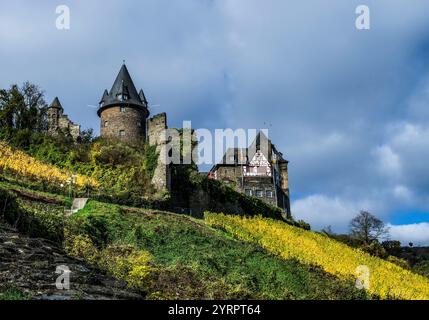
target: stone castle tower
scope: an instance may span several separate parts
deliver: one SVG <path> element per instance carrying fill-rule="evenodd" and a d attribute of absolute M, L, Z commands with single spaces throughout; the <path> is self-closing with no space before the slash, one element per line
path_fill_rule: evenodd
<path fill-rule="evenodd" d="M 101 120 L 100 135 L 103 137 L 119 139 L 125 141 L 133 141 L 141 139 L 146 139 L 147 131 L 147 119 L 149 115 L 148 107 L 148 103 L 144 94 L 143 90 L 137 91 L 125 64 L 123 64 L 110 91 L 105 90 L 99 105 L 98 114 Z"/>
<path fill-rule="evenodd" d="M 80 136 L 80 125 L 74 123 L 69 119 L 67 115 L 64 114 L 64 110 L 57 96 L 48 108 L 47 111 L 48 133 L 52 135 L 57 134 L 61 132 L 65 134 L 70 134 L 76 141 Z"/>
<path fill-rule="evenodd" d="M 167 117 L 165 113 L 158 114 L 149 119 L 148 102 L 143 91 L 137 92 L 136 88 L 125 64 L 123 64 L 110 91 L 105 90 L 102 97 L 97 113 L 100 118 L 100 137 L 118 139 L 125 142 L 140 141 L 144 141 L 150 145 L 157 146 L 157 151 L 160 155 L 166 142 L 164 133 L 167 128 Z M 158 190 L 170 189 L 170 170 L 168 166 L 164 164 L 159 160 L 152 179 L 152 182 Z"/>

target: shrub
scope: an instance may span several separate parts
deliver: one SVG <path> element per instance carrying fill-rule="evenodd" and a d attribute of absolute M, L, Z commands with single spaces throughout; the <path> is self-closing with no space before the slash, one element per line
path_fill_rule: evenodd
<path fill-rule="evenodd" d="M 159 155 L 157 151 L 157 146 L 152 146 L 146 143 L 145 148 L 145 152 L 144 150 L 145 155 L 144 166 L 147 172 L 149 177 L 152 178 L 157 167 L 158 163 Z"/>
<path fill-rule="evenodd" d="M 413 271 L 422 275 L 429 278 L 429 260 L 422 260 L 413 266 Z"/>
<path fill-rule="evenodd" d="M 410 265 L 409 264 L 406 260 L 399 258 L 398 258 L 394 256 L 388 256 L 386 260 L 389 262 L 393 263 L 401 267 L 401 268 L 409 270 L 410 269 Z"/>
<path fill-rule="evenodd" d="M 382 247 L 378 241 L 374 241 L 369 244 L 366 244 L 362 245 L 361 249 L 366 252 L 376 257 L 383 258 L 387 257 L 386 256 L 386 252 L 384 248 Z"/>
<path fill-rule="evenodd" d="M 85 260 L 91 264 L 95 264 L 99 261 L 100 257 L 98 250 L 94 245 L 89 237 L 84 235 L 79 235 L 75 236 L 67 236 L 64 246 L 66 252 L 71 256 L 81 259 Z"/>
<path fill-rule="evenodd" d="M 63 225 L 64 219 L 63 208 L 60 206 L 51 205 L 35 202 L 26 201 L 21 199 L 17 199 L 15 195 L 8 191 L 0 187 L 0 218 L 2 219 L 22 232 L 33 237 L 41 237 L 59 243 L 61 243 L 63 239 Z"/>
<path fill-rule="evenodd" d="M 298 220 L 300 221 L 297 221 L 296 226 L 305 230 L 311 230 L 311 228 L 310 224 L 302 220 Z"/>

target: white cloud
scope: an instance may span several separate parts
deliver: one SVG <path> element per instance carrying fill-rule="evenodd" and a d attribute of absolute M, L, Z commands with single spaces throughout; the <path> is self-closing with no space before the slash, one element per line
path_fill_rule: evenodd
<path fill-rule="evenodd" d="M 409 242 L 411 242 L 416 246 L 429 246 L 429 223 L 424 222 L 424 223 L 413 224 L 405 225 L 393 225 L 389 224 L 391 240 L 392 239 L 401 241 L 402 245 L 408 245 Z"/>
<path fill-rule="evenodd" d="M 385 145 L 376 148 L 374 152 L 378 160 L 378 164 L 380 172 L 385 174 L 391 177 L 395 177 L 399 176 L 402 168 L 401 163 L 400 157 L 393 151 L 391 147 L 387 145 Z"/>
<path fill-rule="evenodd" d="M 408 202 L 412 200 L 413 196 L 412 192 L 409 189 L 409 188 L 403 185 L 398 185 L 394 187 L 393 192 L 395 198 L 401 201 Z"/>
<path fill-rule="evenodd" d="M 414 206 L 424 210 L 429 208 L 426 200 L 429 183 L 429 172 L 426 165 L 429 161 L 429 125 L 419 124 L 412 122 L 399 122 L 388 126 L 386 142 L 384 146 L 378 149 L 379 169 L 386 174 L 391 173 L 390 177 L 396 178 L 393 187 L 395 196 L 399 196 L 404 200 L 413 194 L 412 199 Z M 394 172 L 401 172 L 396 174 Z"/>
<path fill-rule="evenodd" d="M 293 216 L 297 219 L 301 219 L 311 224 L 312 229 L 318 230 L 329 225 L 332 227 L 335 232 L 347 232 L 348 225 L 352 218 L 361 210 L 368 210 L 368 201 L 363 201 L 359 203 L 342 199 L 338 197 L 331 198 L 325 195 L 312 195 L 301 199 L 297 200 L 292 203 L 292 210 Z"/>

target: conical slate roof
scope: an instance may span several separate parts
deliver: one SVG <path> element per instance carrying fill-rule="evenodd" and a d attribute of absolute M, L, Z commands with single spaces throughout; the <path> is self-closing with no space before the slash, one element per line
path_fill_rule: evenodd
<path fill-rule="evenodd" d="M 123 79 L 119 90 L 117 94 L 118 95 L 126 95 L 128 97 L 130 96 L 129 89 L 128 91 L 128 87 L 125 83 Z"/>
<path fill-rule="evenodd" d="M 99 103 L 101 104 L 106 102 L 109 97 L 107 89 L 104 91 L 104 92 L 102 97 Z"/>
<path fill-rule="evenodd" d="M 148 102 L 142 89 L 141 89 L 139 93 L 139 96 L 141 100 L 145 105 L 146 107 L 148 104 Z"/>
<path fill-rule="evenodd" d="M 144 109 L 147 113 L 147 102 L 143 92 L 144 99 L 141 98 L 142 89 L 139 94 L 136 88 L 125 64 L 123 64 L 115 80 L 110 92 L 105 91 L 102 98 L 100 102 L 100 107 L 97 113 L 100 115 L 102 110 L 110 106 L 126 105 Z M 121 99 L 122 96 L 126 96 L 126 99 Z"/>
<path fill-rule="evenodd" d="M 49 107 L 52 108 L 56 108 L 63 109 L 63 108 L 58 98 L 59 97 L 55 97 L 55 98 Z"/>

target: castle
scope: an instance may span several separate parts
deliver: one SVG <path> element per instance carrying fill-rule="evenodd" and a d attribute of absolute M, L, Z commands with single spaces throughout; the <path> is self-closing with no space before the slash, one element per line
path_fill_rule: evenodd
<path fill-rule="evenodd" d="M 221 163 L 215 165 L 208 174 L 208 178 L 219 180 L 232 185 L 240 192 L 259 198 L 269 204 L 282 208 L 286 215 L 290 216 L 290 203 L 288 179 L 288 162 L 267 137 L 266 135 L 260 132 L 250 147 L 242 149 L 236 148 L 228 149 Z M 162 113 L 149 118 L 148 102 L 142 89 L 138 92 L 124 62 L 117 76 L 110 91 L 105 90 L 100 101 L 97 113 L 100 118 L 100 133 L 101 137 L 129 142 L 144 140 L 151 145 L 157 146 L 157 150 L 160 154 L 166 142 L 162 134 L 168 128 L 166 114 Z M 67 132 L 75 139 L 79 139 L 80 133 L 80 126 L 75 124 L 66 116 L 58 98 L 55 99 L 48 109 L 48 131 L 52 134 L 62 131 Z M 171 167 L 159 161 L 153 177 L 152 182 L 158 190 L 171 189 Z"/>

